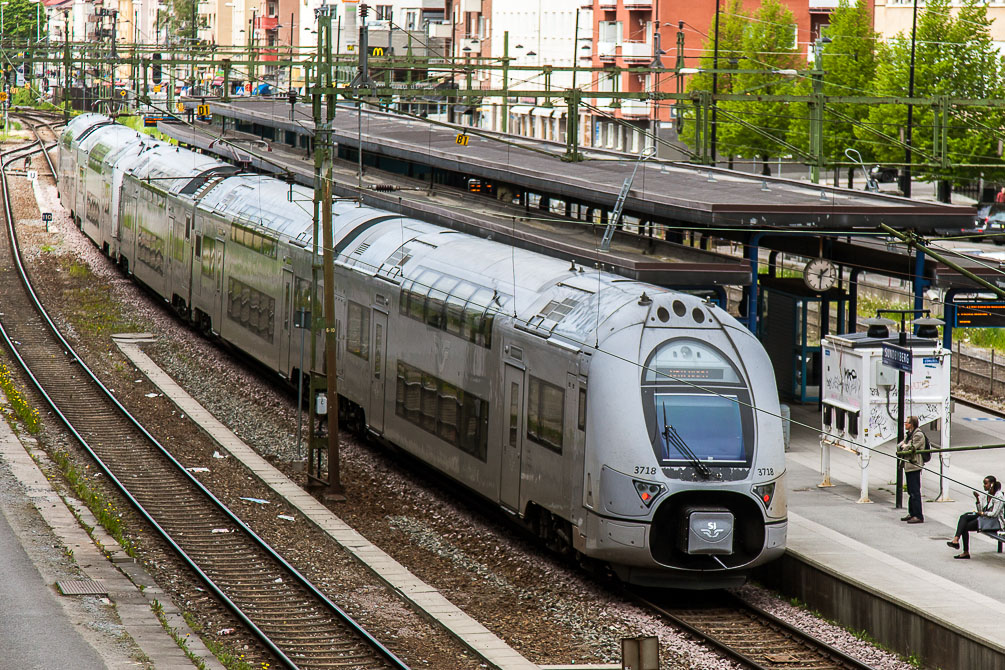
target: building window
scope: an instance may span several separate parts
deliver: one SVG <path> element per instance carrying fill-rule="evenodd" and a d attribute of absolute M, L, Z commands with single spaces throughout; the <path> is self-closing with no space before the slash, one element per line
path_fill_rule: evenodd
<path fill-rule="evenodd" d="M 531 440 L 561 454 L 563 444 L 564 426 L 564 389 L 539 379 L 531 375 L 528 387 L 527 437 Z"/>
<path fill-rule="evenodd" d="M 376 5 L 375 8 L 374 19 L 380 21 L 392 21 L 392 13 L 393 7 L 390 5 Z"/>

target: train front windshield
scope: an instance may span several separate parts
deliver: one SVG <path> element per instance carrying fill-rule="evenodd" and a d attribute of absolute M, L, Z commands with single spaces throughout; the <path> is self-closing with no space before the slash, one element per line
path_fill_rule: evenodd
<path fill-rule="evenodd" d="M 745 452 L 740 408 L 735 395 L 723 397 L 706 394 L 689 394 L 655 393 L 657 422 L 662 446 L 661 461 L 688 459 L 687 448 L 691 450 L 694 456 L 703 461 L 743 461 Z M 674 439 L 671 430 L 676 431 L 680 441 Z"/>
<path fill-rule="evenodd" d="M 645 418 L 656 456 L 663 466 L 685 466 L 699 461 L 708 466 L 740 467 L 750 464 L 753 450 L 753 418 L 749 391 L 737 369 L 723 353 L 704 342 L 689 338 L 679 338 L 664 342 L 653 351 L 645 365 L 642 380 L 642 396 Z"/>

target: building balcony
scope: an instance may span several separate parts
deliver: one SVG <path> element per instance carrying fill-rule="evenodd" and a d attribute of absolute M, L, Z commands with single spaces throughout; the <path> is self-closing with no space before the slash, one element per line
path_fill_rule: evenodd
<path fill-rule="evenodd" d="M 264 62 L 273 62 L 278 61 L 278 54 L 276 49 L 266 49 L 260 51 L 257 55 L 257 60 Z"/>
<path fill-rule="evenodd" d="M 626 10 L 653 10 L 653 4 L 652 0 L 623 0 L 623 5 Z"/>
<path fill-rule="evenodd" d="M 444 39 L 448 40 L 452 38 L 452 33 L 453 27 L 450 22 L 444 21 L 435 22 L 434 20 L 428 23 L 428 37 L 435 39 Z"/>
<path fill-rule="evenodd" d="M 653 51 L 652 42 L 636 41 L 624 41 L 621 46 L 621 56 L 627 62 L 636 63 L 652 61 Z"/>
<path fill-rule="evenodd" d="M 621 113 L 622 117 L 637 118 L 648 118 L 650 115 L 650 105 L 648 101 L 640 100 L 623 100 L 621 103 Z"/>
<path fill-rule="evenodd" d="M 258 23 L 258 28 L 265 30 L 276 30 L 279 24 L 279 19 L 276 17 L 263 16 L 256 19 Z"/>
<path fill-rule="evenodd" d="M 602 60 L 613 60 L 617 55 L 617 50 L 618 44 L 614 42 L 597 41 L 597 55 Z"/>

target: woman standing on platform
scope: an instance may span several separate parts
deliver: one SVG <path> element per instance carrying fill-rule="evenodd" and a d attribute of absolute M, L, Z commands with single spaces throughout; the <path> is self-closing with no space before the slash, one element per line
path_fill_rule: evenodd
<path fill-rule="evenodd" d="M 955 556 L 956 559 L 969 559 L 969 531 L 1002 530 L 1005 526 L 1005 519 L 1002 514 L 1005 510 L 1005 502 L 999 494 L 1003 485 L 992 475 L 987 475 L 983 481 L 984 494 L 974 491 L 976 511 L 962 514 L 959 518 L 955 538 L 946 544 L 956 549 L 960 549 L 960 541 L 962 537 L 963 552 Z"/>

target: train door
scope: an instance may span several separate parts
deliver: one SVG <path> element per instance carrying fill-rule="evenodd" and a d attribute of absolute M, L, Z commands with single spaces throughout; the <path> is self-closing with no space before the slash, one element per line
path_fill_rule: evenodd
<path fill-rule="evenodd" d="M 372 354 L 370 408 L 368 417 L 370 429 L 379 434 L 383 432 L 385 406 L 386 346 L 387 312 L 374 308 L 372 312 L 373 327 L 371 348 Z"/>
<path fill-rule="evenodd" d="M 284 375 L 290 373 L 291 369 L 290 357 L 291 349 L 291 339 L 293 335 L 293 279 L 292 268 L 284 267 L 282 282 L 282 307 L 280 341 L 279 372 Z"/>
<path fill-rule="evenodd" d="M 506 410 L 502 424 L 500 478 L 500 503 L 519 512 L 520 498 L 520 483 L 522 459 L 524 403 L 524 370 L 507 363 L 504 367 L 504 406 Z"/>

